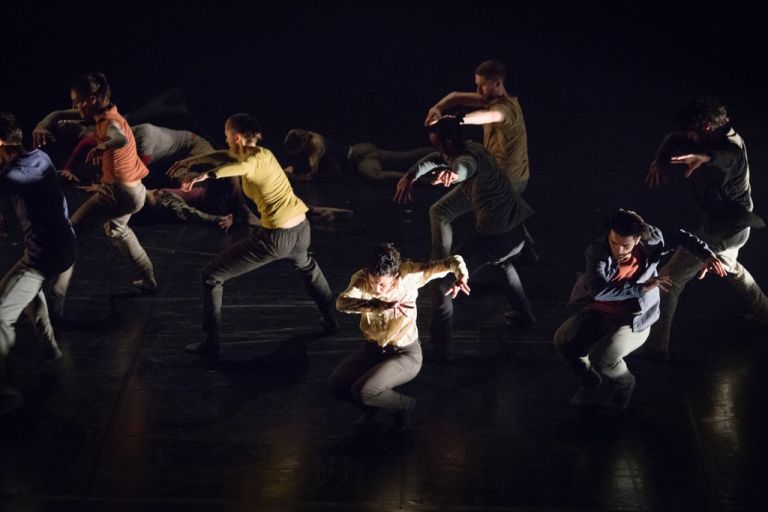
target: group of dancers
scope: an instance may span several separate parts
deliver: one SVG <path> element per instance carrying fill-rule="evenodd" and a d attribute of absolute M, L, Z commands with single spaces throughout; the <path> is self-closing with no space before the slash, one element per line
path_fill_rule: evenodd
<path fill-rule="evenodd" d="M 159 287 L 151 260 L 128 223 L 147 201 L 174 203 L 171 210 L 190 213 L 183 196 L 226 182 L 225 208 L 207 214 L 208 221 L 228 230 L 236 213 L 251 225 L 249 235 L 230 246 L 202 268 L 204 338 L 185 347 L 188 352 L 217 360 L 222 355 L 221 316 L 224 283 L 277 260 L 289 260 L 320 312 L 324 334 L 338 332 L 337 311 L 361 315 L 360 328 L 366 341 L 337 367 L 328 380 L 331 394 L 364 409 L 361 425 L 371 425 L 380 410 L 390 412 L 392 429 L 406 429 L 416 401 L 395 389 L 418 375 L 423 359 L 417 326 L 416 298 L 420 287 L 429 288 L 433 311 L 430 329 L 430 356 L 439 362 L 449 357 L 454 297 L 470 293 L 469 278 L 485 267 L 498 268 L 511 309 L 505 316 L 515 327 L 528 328 L 537 321 L 515 266 L 539 260 L 525 222 L 535 213 L 522 196 L 530 177 L 525 123 L 518 98 L 506 92 L 504 65 L 497 61 L 485 61 L 475 71 L 476 92 L 451 92 L 429 109 L 425 121 L 432 148 L 389 153 L 368 142 L 344 146 L 310 130 L 292 129 L 285 138 L 285 150 L 296 159 L 284 167 L 270 150 L 260 145 L 262 130 L 256 117 L 242 112 L 230 116 L 223 125 L 228 149 L 217 151 L 196 133 L 129 121 L 116 109 L 106 77 L 99 73 L 79 74 L 71 84 L 72 110 L 54 112 L 41 121 L 32 133 L 34 149 L 26 150 L 18 120 L 11 113 L 0 113 L 0 189 L 12 201 L 25 238 L 25 253 L 0 281 L 0 413 L 19 407 L 24 399 L 9 383 L 4 365 L 15 340 L 14 325 L 24 311 L 31 318 L 45 361 L 61 357 L 50 319 L 63 317 L 65 300 L 75 265 L 78 241 L 100 226 L 114 246 L 132 262 L 138 277 L 132 284 L 144 293 L 156 293 Z M 688 102 L 678 111 L 678 131 L 665 138 L 646 177 L 650 186 L 662 185 L 666 173 L 682 170 L 692 183 L 704 219 L 696 235 L 683 231 L 664 233 L 631 210 L 619 209 L 609 216 L 605 232 L 587 246 L 585 271 L 579 277 L 569 300 L 571 314 L 554 335 L 554 346 L 573 369 L 579 386 L 571 401 L 574 406 L 622 410 L 628 406 L 636 382 L 623 359 L 642 345 L 660 360 L 669 356 L 670 327 L 680 293 L 690 278 L 710 272 L 727 279 L 745 300 L 753 321 L 768 326 L 768 299 L 737 257 L 753 229 L 765 225 L 753 211 L 745 144 L 731 126 L 724 106 L 712 97 L 699 97 Z M 353 274 L 348 287 L 335 297 L 317 261 L 309 253 L 312 209 L 293 192 L 292 180 L 338 179 L 351 169 L 369 182 L 394 184 L 394 200 L 401 204 L 413 199 L 415 181 L 427 176 L 433 185 L 450 190 L 430 207 L 431 261 L 422 263 L 403 259 L 394 243 L 380 244 L 364 267 Z M 70 215 L 58 178 L 79 180 L 73 161 L 98 166 L 101 175 L 89 198 Z M 43 149 L 56 137 L 55 128 L 72 128 L 63 117 L 76 115 L 79 142 L 60 172 Z M 150 175 L 149 164 L 159 162 L 181 184 L 175 191 L 147 192 L 144 182 Z M 454 248 L 452 222 L 469 213 L 475 214 L 474 234 Z M 483 125 L 483 144 L 464 139 L 462 125 Z M 672 258 L 657 271 L 664 255 L 674 252 Z M 258 217 L 246 205 L 255 204 Z"/>

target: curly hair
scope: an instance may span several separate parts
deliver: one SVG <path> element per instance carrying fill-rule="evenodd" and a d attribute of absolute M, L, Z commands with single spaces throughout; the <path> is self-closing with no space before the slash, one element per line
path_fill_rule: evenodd
<path fill-rule="evenodd" d="M 641 216 L 632 210 L 618 209 L 609 216 L 607 220 L 607 228 L 622 236 L 640 237 L 641 240 L 648 240 L 650 237 L 651 229 Z"/>
<path fill-rule="evenodd" d="M 726 107 L 718 98 L 711 96 L 699 96 L 687 100 L 677 109 L 674 115 L 674 123 L 677 128 L 686 131 L 712 131 L 727 125 L 730 121 L 728 117 Z"/>
<path fill-rule="evenodd" d="M 369 265 L 366 270 L 370 275 L 378 277 L 388 275 L 395 275 L 399 270 L 401 259 L 400 253 L 392 242 L 379 244 L 373 257 Z"/>

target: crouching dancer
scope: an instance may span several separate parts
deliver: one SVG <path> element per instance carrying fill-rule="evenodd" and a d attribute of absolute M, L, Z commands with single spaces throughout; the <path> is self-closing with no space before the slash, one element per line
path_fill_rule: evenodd
<path fill-rule="evenodd" d="M 557 350 L 572 367 L 582 384 L 570 402 L 576 407 L 599 406 L 620 410 L 627 408 L 635 385 L 635 379 L 623 359 L 643 344 L 648 337 L 651 325 L 659 318 L 660 290 L 667 291 L 672 282 L 669 276 L 658 276 L 656 269 L 662 256 L 672 252 L 679 246 L 683 246 L 704 261 L 699 273 L 700 280 L 709 270 L 721 277 L 725 275 L 724 267 L 707 245 L 696 237 L 682 230 L 664 235 L 658 228 L 648 225 L 636 212 L 620 209 L 608 218 L 608 234 L 593 242 L 586 250 L 586 271 L 578 279 L 571 295 L 571 304 L 582 306 L 580 311 L 566 320 L 554 335 L 554 343 Z"/>
<path fill-rule="evenodd" d="M 370 425 L 379 409 L 384 409 L 393 415 L 393 428 L 397 431 L 404 430 L 415 405 L 414 399 L 393 389 L 414 379 L 422 367 L 422 355 L 416 322 L 417 312 L 415 306 L 419 289 L 433 279 L 441 278 L 452 272 L 456 279 L 447 293 L 454 299 L 459 292 L 469 294 L 468 271 L 462 258 L 456 255 L 428 263 L 401 261 L 399 252 L 392 243 L 381 244 L 370 265 L 354 274 L 347 289 L 339 295 L 336 305 L 339 311 L 361 315 L 360 328 L 367 340 L 335 369 L 329 380 L 329 390 L 332 395 L 361 407 L 366 413 L 359 422 L 361 426 Z"/>
<path fill-rule="evenodd" d="M 25 240 L 25 251 L 23 256 L 5 275 L 0 282 L 0 414 L 22 404 L 22 396 L 7 386 L 5 371 L 5 360 L 15 340 L 14 325 L 23 311 L 29 316 L 40 342 L 42 360 L 56 360 L 61 356 L 50 321 L 45 298 L 42 289 L 45 282 L 73 265 L 76 253 L 74 231 L 69 221 L 66 201 L 59 187 L 56 170 L 49 157 L 39 149 L 28 151 L 22 146 L 22 133 L 14 116 L 0 111 L 0 195 L 9 194 L 22 227 Z"/>

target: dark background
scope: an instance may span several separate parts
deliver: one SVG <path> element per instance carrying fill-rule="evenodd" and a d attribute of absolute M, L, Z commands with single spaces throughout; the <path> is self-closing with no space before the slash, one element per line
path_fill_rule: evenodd
<path fill-rule="evenodd" d="M 283 136 L 291 127 L 309 127 L 345 143 L 369 141 L 390 149 L 410 148 L 426 143 L 422 122 L 428 108 L 448 91 L 474 89 L 473 70 L 483 59 L 496 58 L 508 65 L 507 90 L 520 97 L 528 127 L 532 177 L 529 195 L 540 211 L 555 189 L 576 179 L 612 195 L 616 204 L 647 208 L 648 191 L 641 186 L 643 175 L 663 134 L 669 129 L 672 109 L 688 96 L 703 92 L 719 95 L 729 106 L 732 120 L 749 145 L 758 212 L 767 181 L 760 170 L 766 166 L 766 114 L 764 68 L 768 45 L 759 4 L 626 5 L 614 3 L 555 6 L 483 2 L 452 9 L 443 2 L 285 2 L 231 3 L 60 3 L 54 6 L 25 4 L 4 7 L 2 107 L 21 117 L 27 133 L 49 111 L 68 106 L 69 83 L 74 73 L 97 70 L 107 73 L 120 111 L 129 112 L 163 90 L 177 85 L 186 89 L 189 107 L 213 143 L 223 144 L 222 121 L 237 110 L 256 113 L 265 129 L 265 145 L 279 153 Z"/>

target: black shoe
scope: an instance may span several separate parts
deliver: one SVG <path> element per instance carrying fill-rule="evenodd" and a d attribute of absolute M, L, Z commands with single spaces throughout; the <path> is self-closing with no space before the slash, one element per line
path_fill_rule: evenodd
<path fill-rule="evenodd" d="M 189 353 L 215 359 L 219 359 L 223 353 L 223 349 L 220 343 L 206 342 L 199 342 L 197 343 L 189 344 L 185 346 L 185 351 Z"/>

